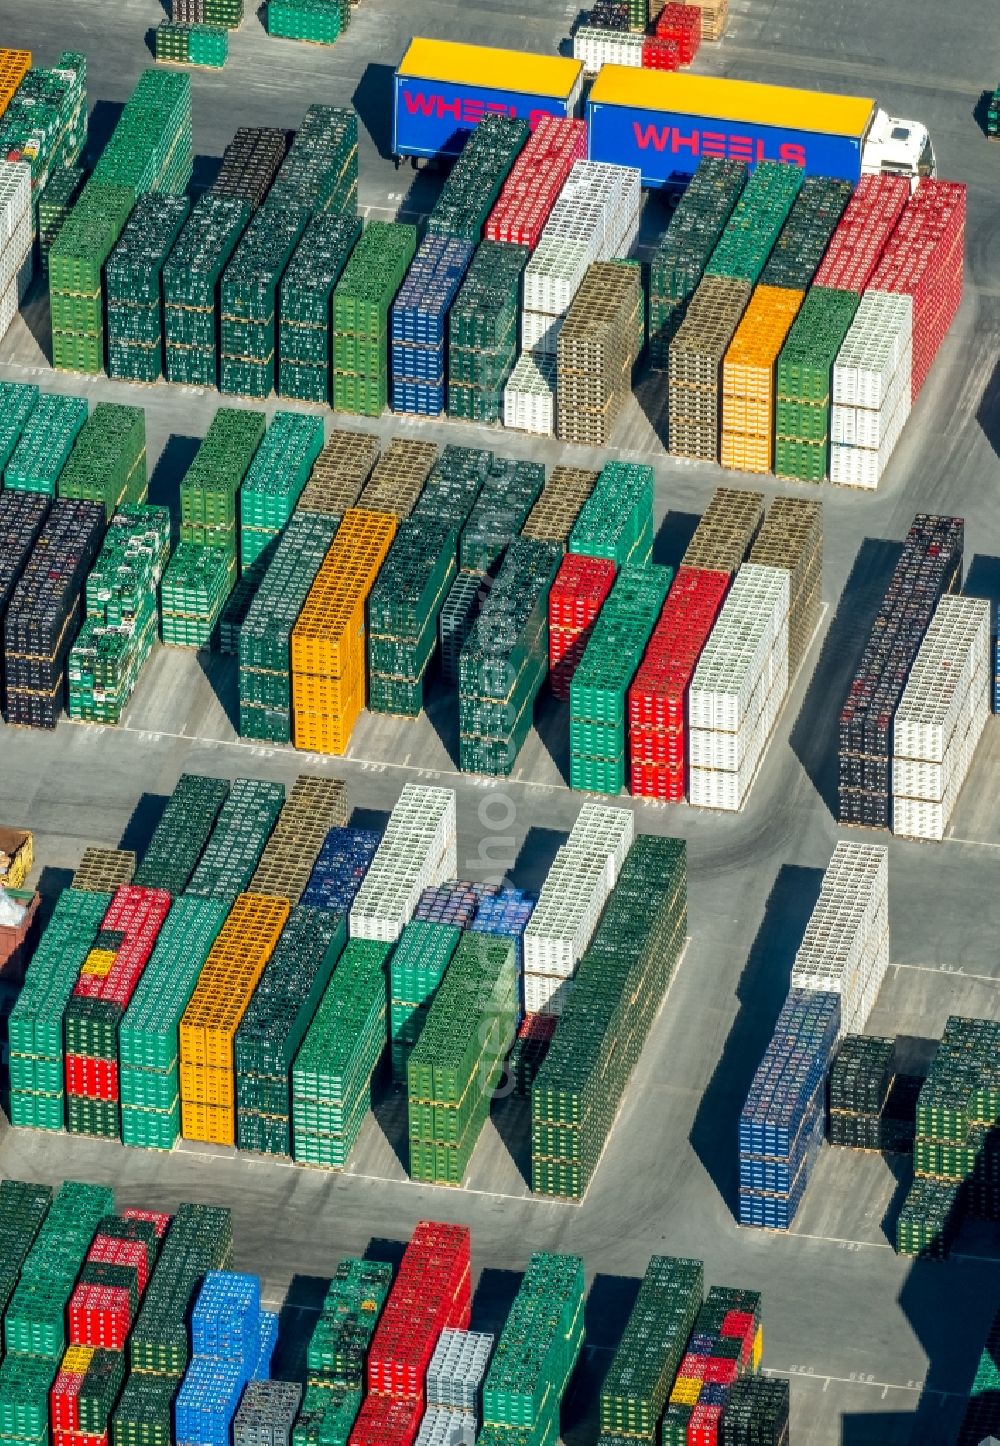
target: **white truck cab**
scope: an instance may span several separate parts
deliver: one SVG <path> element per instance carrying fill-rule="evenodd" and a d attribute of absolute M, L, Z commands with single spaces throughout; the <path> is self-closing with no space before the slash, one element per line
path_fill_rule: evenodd
<path fill-rule="evenodd" d="M 891 174 L 909 178 L 911 190 L 916 189 L 922 179 L 936 177 L 936 162 L 930 136 L 925 126 L 918 122 L 890 117 L 881 107 L 876 107 L 863 147 L 862 156 L 862 175 Z"/>

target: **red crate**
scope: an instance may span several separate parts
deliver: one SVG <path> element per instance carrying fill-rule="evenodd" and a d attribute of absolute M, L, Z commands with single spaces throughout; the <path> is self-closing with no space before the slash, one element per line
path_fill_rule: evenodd
<path fill-rule="evenodd" d="M 542 230 L 575 161 L 586 159 L 586 124 L 582 121 L 543 115 L 519 155 L 503 187 L 484 228 L 485 238 L 534 247 L 540 238 Z"/>
<path fill-rule="evenodd" d="M 678 765 L 638 763 L 633 761 L 630 766 L 630 791 L 634 796 L 651 798 L 663 802 L 680 802 L 684 799 L 686 787 L 686 770 L 683 762 Z"/>
<path fill-rule="evenodd" d="M 564 701 L 568 699 L 570 683 L 582 657 L 593 626 L 613 584 L 616 570 L 613 560 L 596 558 L 581 554 L 568 554 L 564 557 L 549 593 L 549 647 L 550 685 L 554 695 Z"/>
<path fill-rule="evenodd" d="M 517 1037 L 523 1039 L 530 1039 L 544 1041 L 551 1040 L 555 1032 L 558 1017 L 554 1015 L 526 1014 L 518 1028 Z"/>
<path fill-rule="evenodd" d="M 130 1207 L 122 1211 L 122 1218 L 131 1220 L 146 1221 L 152 1223 L 156 1232 L 157 1239 L 162 1241 L 172 1221 L 172 1216 L 166 1213 Z"/>
<path fill-rule="evenodd" d="M 369 1394 L 364 1401 L 349 1437 L 349 1446 L 411 1446 L 417 1434 L 422 1414 L 422 1404 L 414 1399 L 398 1399 L 383 1395 Z"/>
<path fill-rule="evenodd" d="M 680 69 L 682 62 L 681 50 L 678 40 L 659 37 L 646 37 L 643 43 L 641 57 L 642 68 L 663 71 L 674 71 Z"/>
<path fill-rule="evenodd" d="M 681 63 L 686 65 L 692 62 L 699 49 L 702 37 L 701 28 L 701 11 L 698 6 L 675 3 L 667 3 L 656 20 L 655 37 L 677 42 L 680 48 Z"/>
<path fill-rule="evenodd" d="M 69 1337 L 72 1344 L 86 1345 L 119 1351 L 124 1349 L 131 1324 L 131 1304 L 128 1289 L 82 1283 L 75 1286 L 68 1308 Z"/>
<path fill-rule="evenodd" d="M 77 1431 L 57 1430 L 52 1432 L 52 1446 L 108 1446 L 111 1434 L 107 1431 L 99 1435 L 91 1433 L 84 1433 Z"/>
<path fill-rule="evenodd" d="M 119 1097 L 118 1062 L 67 1053 L 64 1057 L 65 1065 L 65 1086 L 68 1094 L 109 1102 L 117 1101 Z"/>
<path fill-rule="evenodd" d="M 59 1370 L 49 1394 L 49 1418 L 51 1427 L 76 1432 L 79 1427 L 79 1394 L 84 1378 L 84 1373 Z"/>
<path fill-rule="evenodd" d="M 902 214 L 909 195 L 909 182 L 901 177 L 879 175 L 862 177 L 835 230 L 814 281 L 814 285 L 859 292 L 867 289 L 884 250 Z"/>
<path fill-rule="evenodd" d="M 739 1373 L 738 1361 L 732 1359 L 713 1356 L 707 1360 L 704 1378 L 705 1382 L 732 1385 Z"/>
<path fill-rule="evenodd" d="M 419 1222 L 401 1261 L 400 1271 L 388 1297 L 373 1338 L 368 1361 L 369 1389 L 386 1395 L 411 1397 L 422 1403 L 426 1370 L 441 1330 L 447 1327 L 467 1329 L 471 1312 L 471 1262 L 470 1233 L 466 1227 Z"/>
<path fill-rule="evenodd" d="M 141 1295 L 148 1283 L 149 1267 L 144 1244 L 140 1241 L 131 1241 L 99 1235 L 95 1239 L 87 1253 L 87 1259 L 105 1263 L 126 1265 L 135 1268 L 138 1288 Z"/>
<path fill-rule="evenodd" d="M 699 1404 L 695 1406 L 688 1424 L 687 1446 L 720 1446 L 720 1433 L 723 1407 Z"/>

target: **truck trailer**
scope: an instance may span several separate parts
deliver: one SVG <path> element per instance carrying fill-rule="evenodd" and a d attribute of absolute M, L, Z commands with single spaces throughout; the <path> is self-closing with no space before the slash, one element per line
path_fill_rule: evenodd
<path fill-rule="evenodd" d="M 476 123 L 491 112 L 527 119 L 533 130 L 542 115 L 575 116 L 580 106 L 584 70 L 581 61 L 453 42 L 413 38 L 396 72 L 394 80 L 393 152 L 397 162 L 403 157 L 431 159 L 458 153 Z"/>
<path fill-rule="evenodd" d="M 703 156 L 721 156 L 754 164 L 767 160 L 799 165 L 807 172 L 857 183 L 863 174 L 887 173 L 906 177 L 914 189 L 921 178 L 935 175 L 935 159 L 928 131 L 919 123 L 891 118 L 870 98 L 837 95 L 707 76 L 605 65 L 596 78 L 587 101 L 589 159 L 640 168 L 644 188 L 683 187 Z"/>

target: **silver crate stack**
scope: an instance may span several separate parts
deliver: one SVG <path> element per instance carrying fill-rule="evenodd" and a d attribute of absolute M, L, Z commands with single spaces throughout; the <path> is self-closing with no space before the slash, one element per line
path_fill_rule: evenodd
<path fill-rule="evenodd" d="M 611 31 L 591 26 L 582 26 L 575 33 L 573 39 L 573 58 L 582 61 L 585 74 L 596 75 L 604 65 L 611 64 L 634 68 L 641 68 L 645 35 L 641 33 Z"/>
<path fill-rule="evenodd" d="M 233 1423 L 233 1446 L 289 1446 L 302 1395 L 300 1383 L 267 1379 L 261 1380 L 253 1379 L 247 1384 Z"/>
<path fill-rule="evenodd" d="M 892 801 L 892 830 L 897 834 L 918 839 L 942 840 L 990 711 L 990 604 L 985 600 L 948 594 L 941 599 L 918 652 L 893 722 Z"/>
<path fill-rule="evenodd" d="M 448 1328 L 441 1333 L 427 1372 L 426 1383 L 426 1397 L 428 1412 L 435 1410 L 459 1419 L 475 1433 L 479 1420 L 482 1385 L 493 1349 L 494 1339 L 493 1334 L 452 1329 Z"/>
<path fill-rule="evenodd" d="M 837 844 L 823 880 L 820 893 L 794 961 L 790 988 L 837 993 L 841 999 L 840 1035 L 862 1032 L 876 1000 L 889 963 L 888 878 L 888 849 L 883 845 L 867 845 L 843 842 Z"/>
<path fill-rule="evenodd" d="M 424 1412 L 414 1446 L 474 1446 L 476 1435 L 474 1418 L 461 1413 L 438 1407 L 428 1407 Z"/>
<path fill-rule="evenodd" d="M 18 313 L 31 281 L 33 272 L 33 240 L 31 166 L 24 162 L 0 161 L 0 337 L 4 336 Z"/>
<path fill-rule="evenodd" d="M 555 434 L 555 417 L 557 360 L 555 355 L 523 353 L 518 359 L 504 388 L 504 427 L 539 435 L 550 436 Z"/>
<path fill-rule="evenodd" d="M 903 294 L 869 291 L 864 293 L 854 320 L 837 355 L 833 370 L 830 475 L 832 482 L 871 490 L 876 489 L 911 411 L 912 335 L 912 298 Z"/>
<path fill-rule="evenodd" d="M 350 911 L 350 935 L 394 943 L 409 921 L 424 888 L 457 876 L 457 843 L 456 796 L 453 789 L 406 784 L 391 814 L 387 827 Z"/>

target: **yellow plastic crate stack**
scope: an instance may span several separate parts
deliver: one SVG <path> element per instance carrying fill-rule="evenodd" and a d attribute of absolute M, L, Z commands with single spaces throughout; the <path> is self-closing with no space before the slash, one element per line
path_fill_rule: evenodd
<path fill-rule="evenodd" d="M 232 1146 L 236 1139 L 234 1037 L 262 973 L 278 941 L 291 909 L 287 899 L 245 892 L 237 898 L 207 958 L 190 1001 L 180 1021 L 181 1134 L 185 1139 Z"/>
<path fill-rule="evenodd" d="M 326 754 L 341 754 L 346 750 L 354 727 L 365 703 L 366 601 L 398 527 L 397 517 L 389 513 L 355 508 L 345 512 L 340 527 L 312 585 L 294 629 L 291 641 L 293 738 L 296 747 Z"/>
<path fill-rule="evenodd" d="M 722 429 L 720 459 L 722 467 L 763 474 L 773 471 L 775 391 L 775 369 L 778 356 L 806 292 L 761 285 L 755 291 L 724 358 L 723 369 Z"/>

